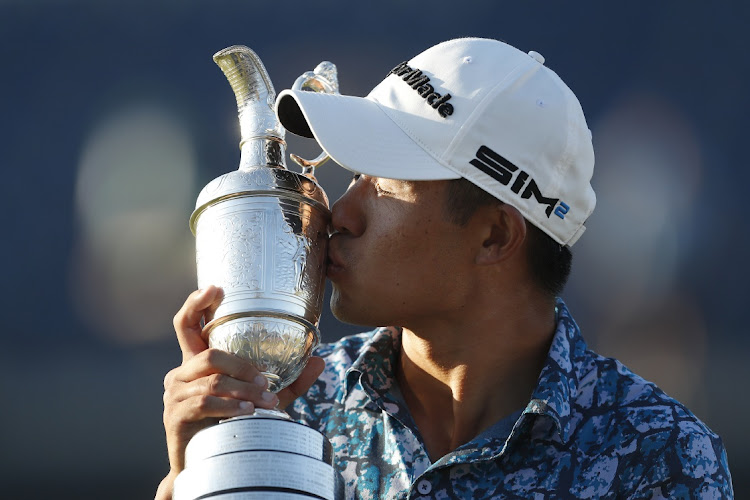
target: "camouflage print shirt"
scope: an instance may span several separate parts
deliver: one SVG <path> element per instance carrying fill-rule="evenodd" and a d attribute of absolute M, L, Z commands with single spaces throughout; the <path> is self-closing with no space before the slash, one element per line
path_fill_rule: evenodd
<path fill-rule="evenodd" d="M 526 408 L 513 416 L 505 432 L 490 429 L 433 463 L 429 459 L 419 433 L 398 390 L 394 372 L 400 349 L 400 329 L 382 328 L 319 347 L 317 354 L 326 359 L 326 371 L 303 398 L 296 401 L 289 413 L 327 435 L 334 447 L 336 464 L 345 481 L 347 498 L 380 499 L 609 498 L 733 498 L 733 494 L 725 450 L 719 437 L 678 402 L 613 359 L 604 358 L 588 350 L 579 329 L 560 300 L 557 328 L 535 391 Z"/>

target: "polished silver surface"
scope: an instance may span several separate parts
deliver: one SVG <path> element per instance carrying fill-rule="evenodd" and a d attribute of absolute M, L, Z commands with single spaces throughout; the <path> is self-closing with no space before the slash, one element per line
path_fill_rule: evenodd
<path fill-rule="evenodd" d="M 213 284 L 224 290 L 220 303 L 207 314 L 202 334 L 211 346 L 247 359 L 267 377 L 270 391 L 278 391 L 295 381 L 319 342 L 318 324 L 322 308 L 330 215 L 326 194 L 315 181 L 312 165 L 304 168 L 303 174 L 286 170 L 284 132 L 273 111 L 275 92 L 263 64 L 249 48 L 235 45 L 219 52 L 213 57 L 226 76 L 236 96 L 241 132 L 239 169 L 214 179 L 200 192 L 189 224 L 196 237 L 197 282 L 201 289 Z M 215 499 L 233 500 L 319 498 L 340 500 L 343 496 L 343 484 L 332 465 L 331 443 L 318 431 L 293 421 L 282 410 L 258 410 L 251 416 L 230 418 L 197 433 L 188 443 L 185 454 L 186 466 L 174 481 L 174 500 Z M 334 65 L 326 64 L 318 75 L 309 77 L 305 88 L 326 91 L 337 90 Z"/>
<path fill-rule="evenodd" d="M 342 486 L 332 465 L 332 449 L 327 439 L 318 431 L 292 420 L 283 412 L 271 410 L 258 410 L 255 415 L 231 418 L 200 431 L 189 442 L 185 452 L 185 468 L 175 480 L 173 499 L 178 500 L 192 500 L 224 493 L 242 496 L 227 498 L 273 498 L 275 494 L 299 495 L 307 499 L 312 495 L 327 499 L 339 499 L 343 493 Z M 254 496 L 262 493 L 268 496 Z"/>
<path fill-rule="evenodd" d="M 298 498 L 318 498 L 340 500 L 344 499 L 344 484 L 333 466 L 333 452 L 331 444 L 322 433 L 307 426 L 293 421 L 284 411 L 259 409 L 253 415 L 234 417 L 200 431 L 189 441 L 185 453 L 185 468 L 175 480 L 173 500 L 194 500 L 200 498 L 223 498 L 227 500 L 275 499 L 282 500 L 292 500 Z"/>
<path fill-rule="evenodd" d="M 241 131 L 241 156 L 239 169 L 214 179 L 199 194 L 189 225 L 196 236 L 196 259 L 199 288 L 214 285 L 223 288 L 223 300 L 208 319 L 203 332 L 210 346 L 227 351 L 250 361 L 268 377 L 270 390 L 277 392 L 295 380 L 319 342 L 318 324 L 322 308 L 330 215 L 327 196 L 312 176 L 290 171 L 285 168 L 284 132 L 273 110 L 275 92 L 263 64 L 254 52 L 244 46 L 232 46 L 215 54 L 214 59 L 226 76 L 235 94 Z M 330 66 L 325 77 L 330 80 Z"/>
<path fill-rule="evenodd" d="M 221 493 L 246 489 L 256 491 L 283 491 L 314 496 L 328 500 L 334 500 L 336 496 L 336 487 L 335 472 L 332 466 L 321 461 L 302 455 L 276 451 L 244 451 L 224 455 L 220 455 L 201 461 L 198 467 L 183 470 L 175 480 L 173 498 L 177 500 L 193 500 Z"/>
<path fill-rule="evenodd" d="M 186 467 L 200 466 L 200 462 L 212 457 L 231 453 L 270 450 L 306 456 L 332 465 L 332 451 L 330 443 L 320 432 L 290 419 L 284 412 L 258 410 L 256 414 L 228 419 L 198 432 L 189 442 L 185 452 L 185 461 Z"/>

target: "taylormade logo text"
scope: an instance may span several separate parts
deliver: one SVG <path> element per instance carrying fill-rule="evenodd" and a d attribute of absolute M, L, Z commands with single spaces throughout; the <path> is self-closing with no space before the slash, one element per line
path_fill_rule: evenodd
<path fill-rule="evenodd" d="M 496 152 L 482 144 L 476 153 L 476 158 L 470 161 L 470 163 L 502 184 L 507 186 L 515 176 L 515 180 L 509 188 L 513 193 L 520 194 L 522 199 L 528 199 L 532 197 L 540 204 L 548 206 L 545 211 L 548 218 L 553 213 L 562 219 L 564 219 L 570 208 L 567 204 L 556 198 L 549 198 L 542 195 L 534 179 L 530 177 L 528 173 L 522 170 Z"/>
<path fill-rule="evenodd" d="M 437 110 L 440 115 L 445 118 L 453 114 L 454 109 L 451 103 L 446 102 L 451 98 L 450 94 L 442 95 L 436 92 L 433 86 L 429 83 L 430 78 L 422 73 L 420 70 L 409 67 L 406 61 L 404 61 L 390 71 L 386 76 L 394 74 L 400 77 L 423 98 L 430 104 L 432 108 Z"/>

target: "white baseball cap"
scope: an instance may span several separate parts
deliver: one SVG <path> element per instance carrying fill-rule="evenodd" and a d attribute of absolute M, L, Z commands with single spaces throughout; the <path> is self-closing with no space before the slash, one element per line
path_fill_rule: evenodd
<path fill-rule="evenodd" d="M 291 90 L 282 91 L 276 102 L 276 112 L 283 126 L 294 134 L 315 138 L 326 153 L 343 167 L 355 172 L 378 177 L 406 180 L 435 180 L 465 178 L 502 201 L 515 207 L 532 223 L 563 245 L 573 246 L 585 229 L 584 224 L 595 207 L 595 194 L 590 184 L 594 163 L 591 135 L 579 102 L 573 93 L 558 76 L 544 65 L 544 58 L 536 52 L 524 53 L 502 42 L 490 39 L 462 38 L 441 43 L 398 65 L 365 98 Z"/>

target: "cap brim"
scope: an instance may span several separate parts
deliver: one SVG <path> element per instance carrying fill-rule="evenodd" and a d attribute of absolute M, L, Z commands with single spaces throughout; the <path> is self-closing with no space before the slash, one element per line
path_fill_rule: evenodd
<path fill-rule="evenodd" d="M 365 98 L 294 90 L 283 90 L 276 101 L 276 112 L 283 126 L 292 133 L 307 137 L 314 137 L 325 152 L 341 166 L 354 172 L 379 177 L 406 180 L 436 180 L 456 179 L 462 176 L 443 165 L 411 139 L 386 113 L 377 102 Z"/>

